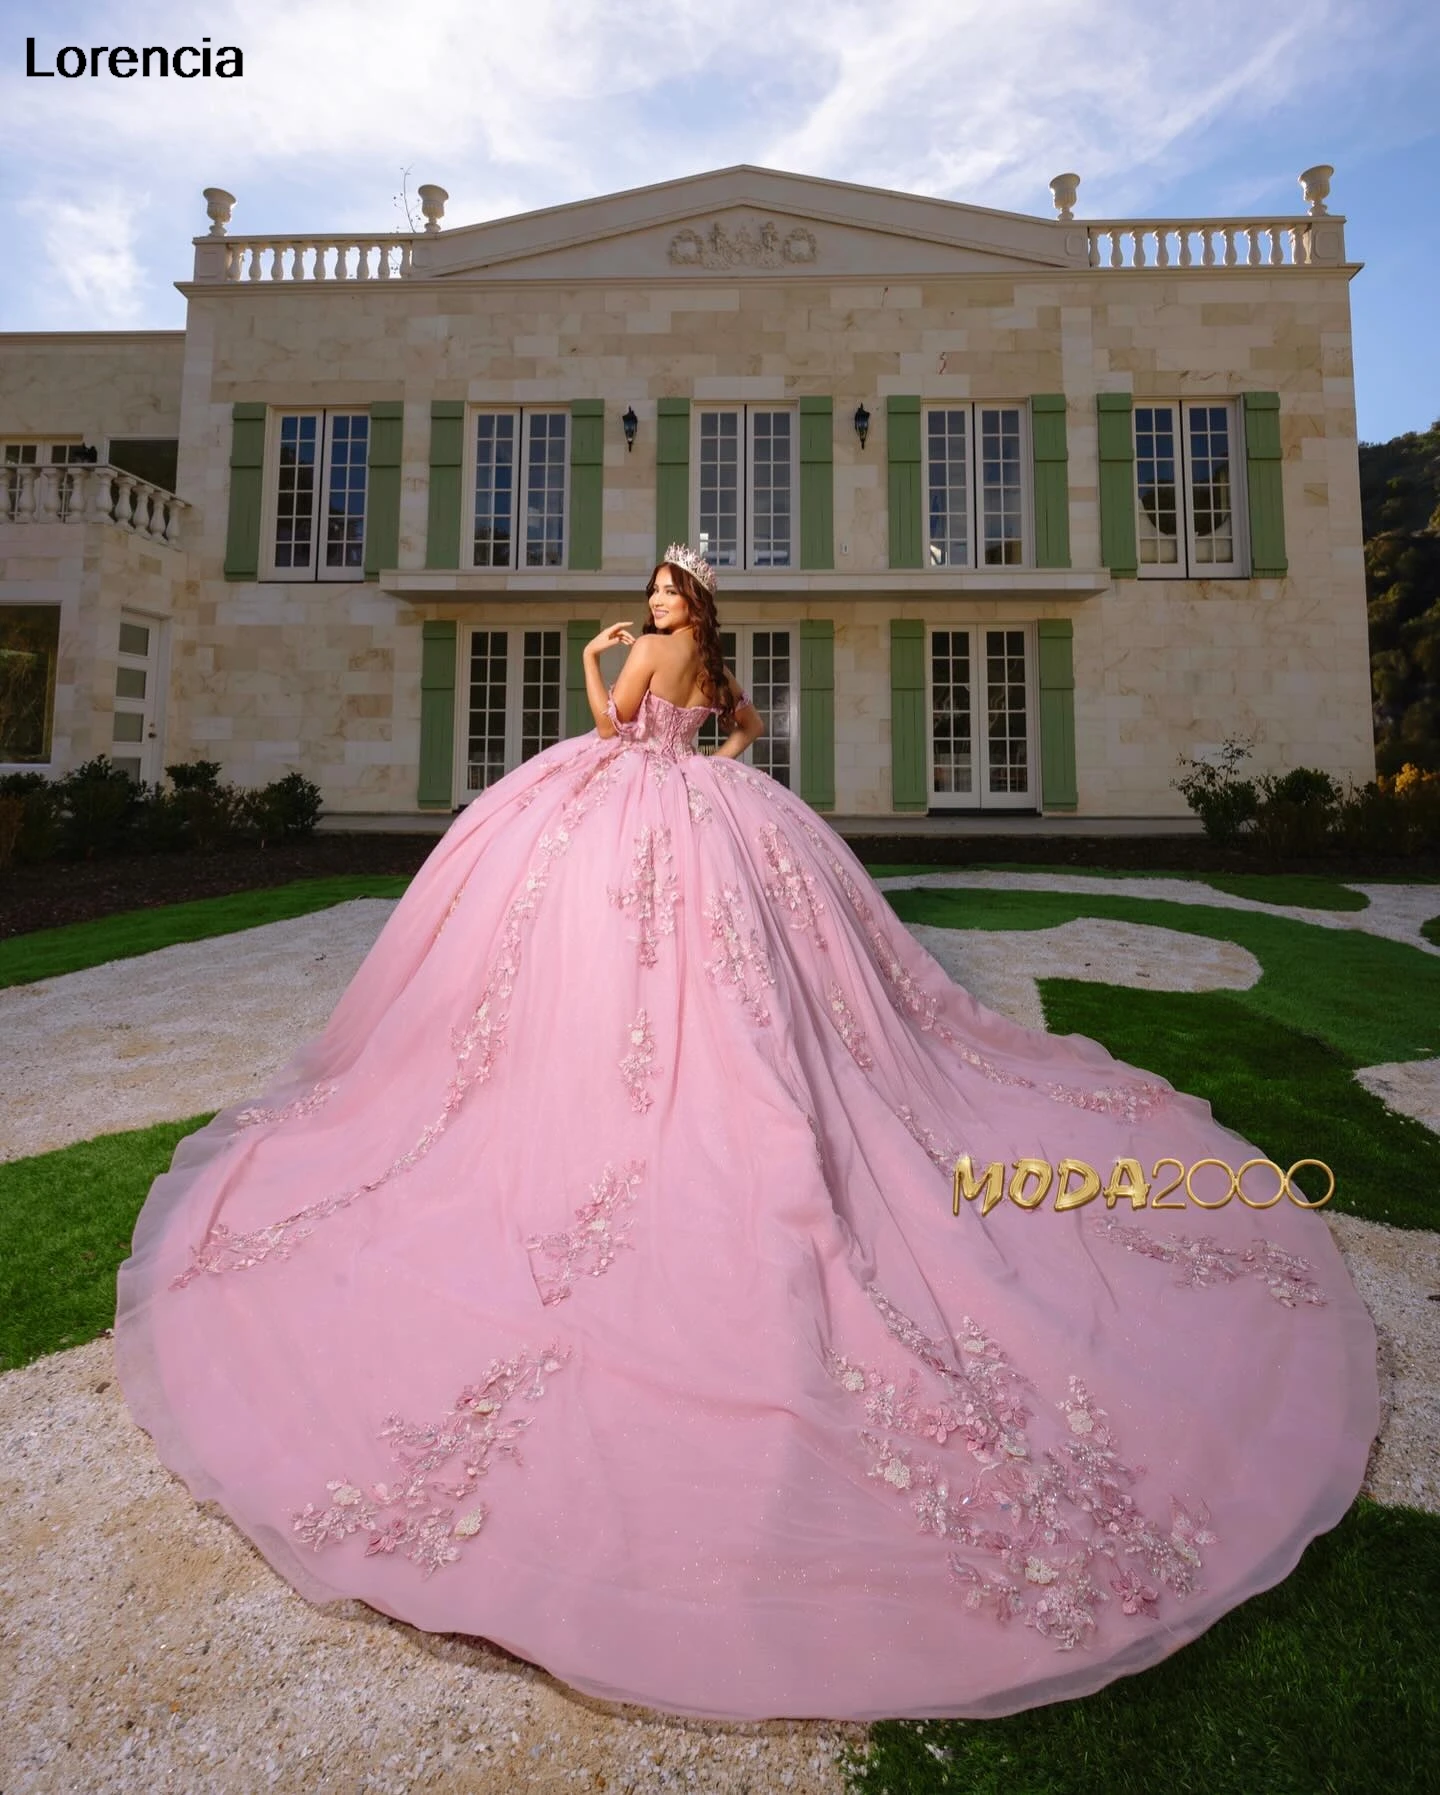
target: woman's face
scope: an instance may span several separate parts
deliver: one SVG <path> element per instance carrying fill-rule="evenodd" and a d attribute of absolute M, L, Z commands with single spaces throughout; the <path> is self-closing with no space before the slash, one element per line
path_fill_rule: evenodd
<path fill-rule="evenodd" d="M 691 622 L 688 602 L 675 583 L 672 569 L 665 565 L 656 576 L 655 588 L 649 600 L 651 615 L 658 631 L 669 633 Z"/>

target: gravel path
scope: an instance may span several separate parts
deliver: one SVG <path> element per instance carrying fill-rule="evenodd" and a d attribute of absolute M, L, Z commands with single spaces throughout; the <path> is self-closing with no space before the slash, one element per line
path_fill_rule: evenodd
<path fill-rule="evenodd" d="M 840 1795 L 839 1753 L 865 1729 L 818 1722 L 727 1724 L 680 1720 L 582 1698 L 541 1672 L 472 1641 L 425 1635 L 350 1603 L 319 1611 L 294 1595 L 224 1517 L 196 1507 L 127 1417 L 105 1338 L 0 1377 L 0 1790 L 9 1795 L 62 1791 L 288 1791 L 451 1792 L 691 1790 Z M 200 1113 L 258 1089 L 300 1043 L 318 1032 L 393 906 L 362 899 L 324 912 L 0 993 L 0 1087 L 8 1092 L 0 1159 L 19 1157 L 116 1129 Z M 1378 1326 L 1387 1415 L 1365 1485 L 1377 1499 L 1440 1510 L 1440 1236 L 1333 1215 L 1326 1218 Z M 1261 970 L 1246 950 L 1153 926 L 1080 919 L 1050 930 L 974 934 L 916 927 L 914 932 L 979 999 L 1031 1026 L 1044 1025 L 1035 980 L 1055 974 L 1165 990 L 1245 989 Z M 1294 911 L 1204 890 L 1219 907 L 1263 909 L 1332 927 L 1362 926 L 1431 951 L 1414 931 L 1440 904 L 1435 888 L 1381 887 L 1371 912 Z M 881 883 L 1029 887 L 1202 899 L 1193 882 L 1068 876 L 944 873 Z M 1440 1129 L 1440 1083 L 1429 1060 L 1360 1074 L 1388 1101 Z"/>

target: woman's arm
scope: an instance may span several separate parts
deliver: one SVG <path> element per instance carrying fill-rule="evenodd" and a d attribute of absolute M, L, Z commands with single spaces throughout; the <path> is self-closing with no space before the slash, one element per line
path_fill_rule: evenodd
<path fill-rule="evenodd" d="M 624 722 L 632 721 L 649 684 L 654 664 L 654 637 L 634 637 L 630 632 L 630 623 L 626 621 L 605 627 L 583 650 L 587 700 L 599 735 L 603 739 L 614 736 L 616 731 L 608 715 L 609 697 L 599 667 L 599 656 L 606 649 L 618 643 L 629 645 L 631 650 L 612 689 L 617 713 Z"/>
<path fill-rule="evenodd" d="M 724 743 L 716 752 L 718 757 L 738 758 L 752 742 L 765 733 L 764 721 L 748 699 L 738 706 L 736 714 L 736 726 Z M 733 676 L 726 675 L 732 696 L 739 697 L 740 690 Z"/>

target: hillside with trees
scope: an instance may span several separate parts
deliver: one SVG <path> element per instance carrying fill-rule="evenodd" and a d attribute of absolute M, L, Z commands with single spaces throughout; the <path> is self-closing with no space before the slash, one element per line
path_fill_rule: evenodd
<path fill-rule="evenodd" d="M 1438 419 L 1427 431 L 1407 433 L 1384 443 L 1359 445 L 1377 772 L 1396 773 L 1405 762 L 1440 771 L 1440 423 Z"/>

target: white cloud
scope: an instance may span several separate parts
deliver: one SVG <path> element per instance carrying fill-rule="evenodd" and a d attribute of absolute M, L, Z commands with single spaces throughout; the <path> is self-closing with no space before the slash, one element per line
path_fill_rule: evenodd
<path fill-rule="evenodd" d="M 132 328 L 144 322 L 147 283 L 135 246 L 136 201 L 133 194 L 116 184 L 107 184 L 107 190 L 87 200 L 22 201 L 21 210 L 41 217 L 40 235 L 46 257 L 40 283 L 49 290 L 51 325 L 68 324 L 81 328 Z"/>
<path fill-rule="evenodd" d="M 25 293 L 0 293 L 9 320 L 45 292 L 94 292 L 97 324 L 174 306 L 168 282 L 187 273 L 188 237 L 207 228 L 199 188 L 213 183 L 238 194 L 232 231 L 397 229 L 400 168 L 450 189 L 449 225 L 586 197 L 742 161 L 1049 215 L 1048 177 L 1071 167 L 1082 173 L 1081 214 L 1114 216 L 1151 210 L 1161 189 L 1184 190 L 1191 213 L 1216 212 L 1223 197 L 1207 171 L 1286 107 L 1302 120 L 1303 160 L 1342 160 L 1325 136 L 1337 108 L 1398 41 L 1418 42 L 1420 0 L 1373 0 L 1367 9 L 1318 0 L 1302 11 L 1270 0 L 946 0 L 521 0 L 411 0 L 219 0 L 198 15 L 188 0 L 136 0 L 124 9 L 89 0 L 54 9 L 0 0 L 0 17 L 35 35 L 43 59 L 64 43 L 239 43 L 246 70 L 241 80 L 25 80 L 22 32 L 0 38 L 0 182 L 36 203 L 0 194 L 0 231 L 33 259 Z M 1424 54 L 1388 73 L 1387 111 L 1404 85 L 1428 91 Z M 1298 208 L 1298 190 L 1257 203 Z"/>

